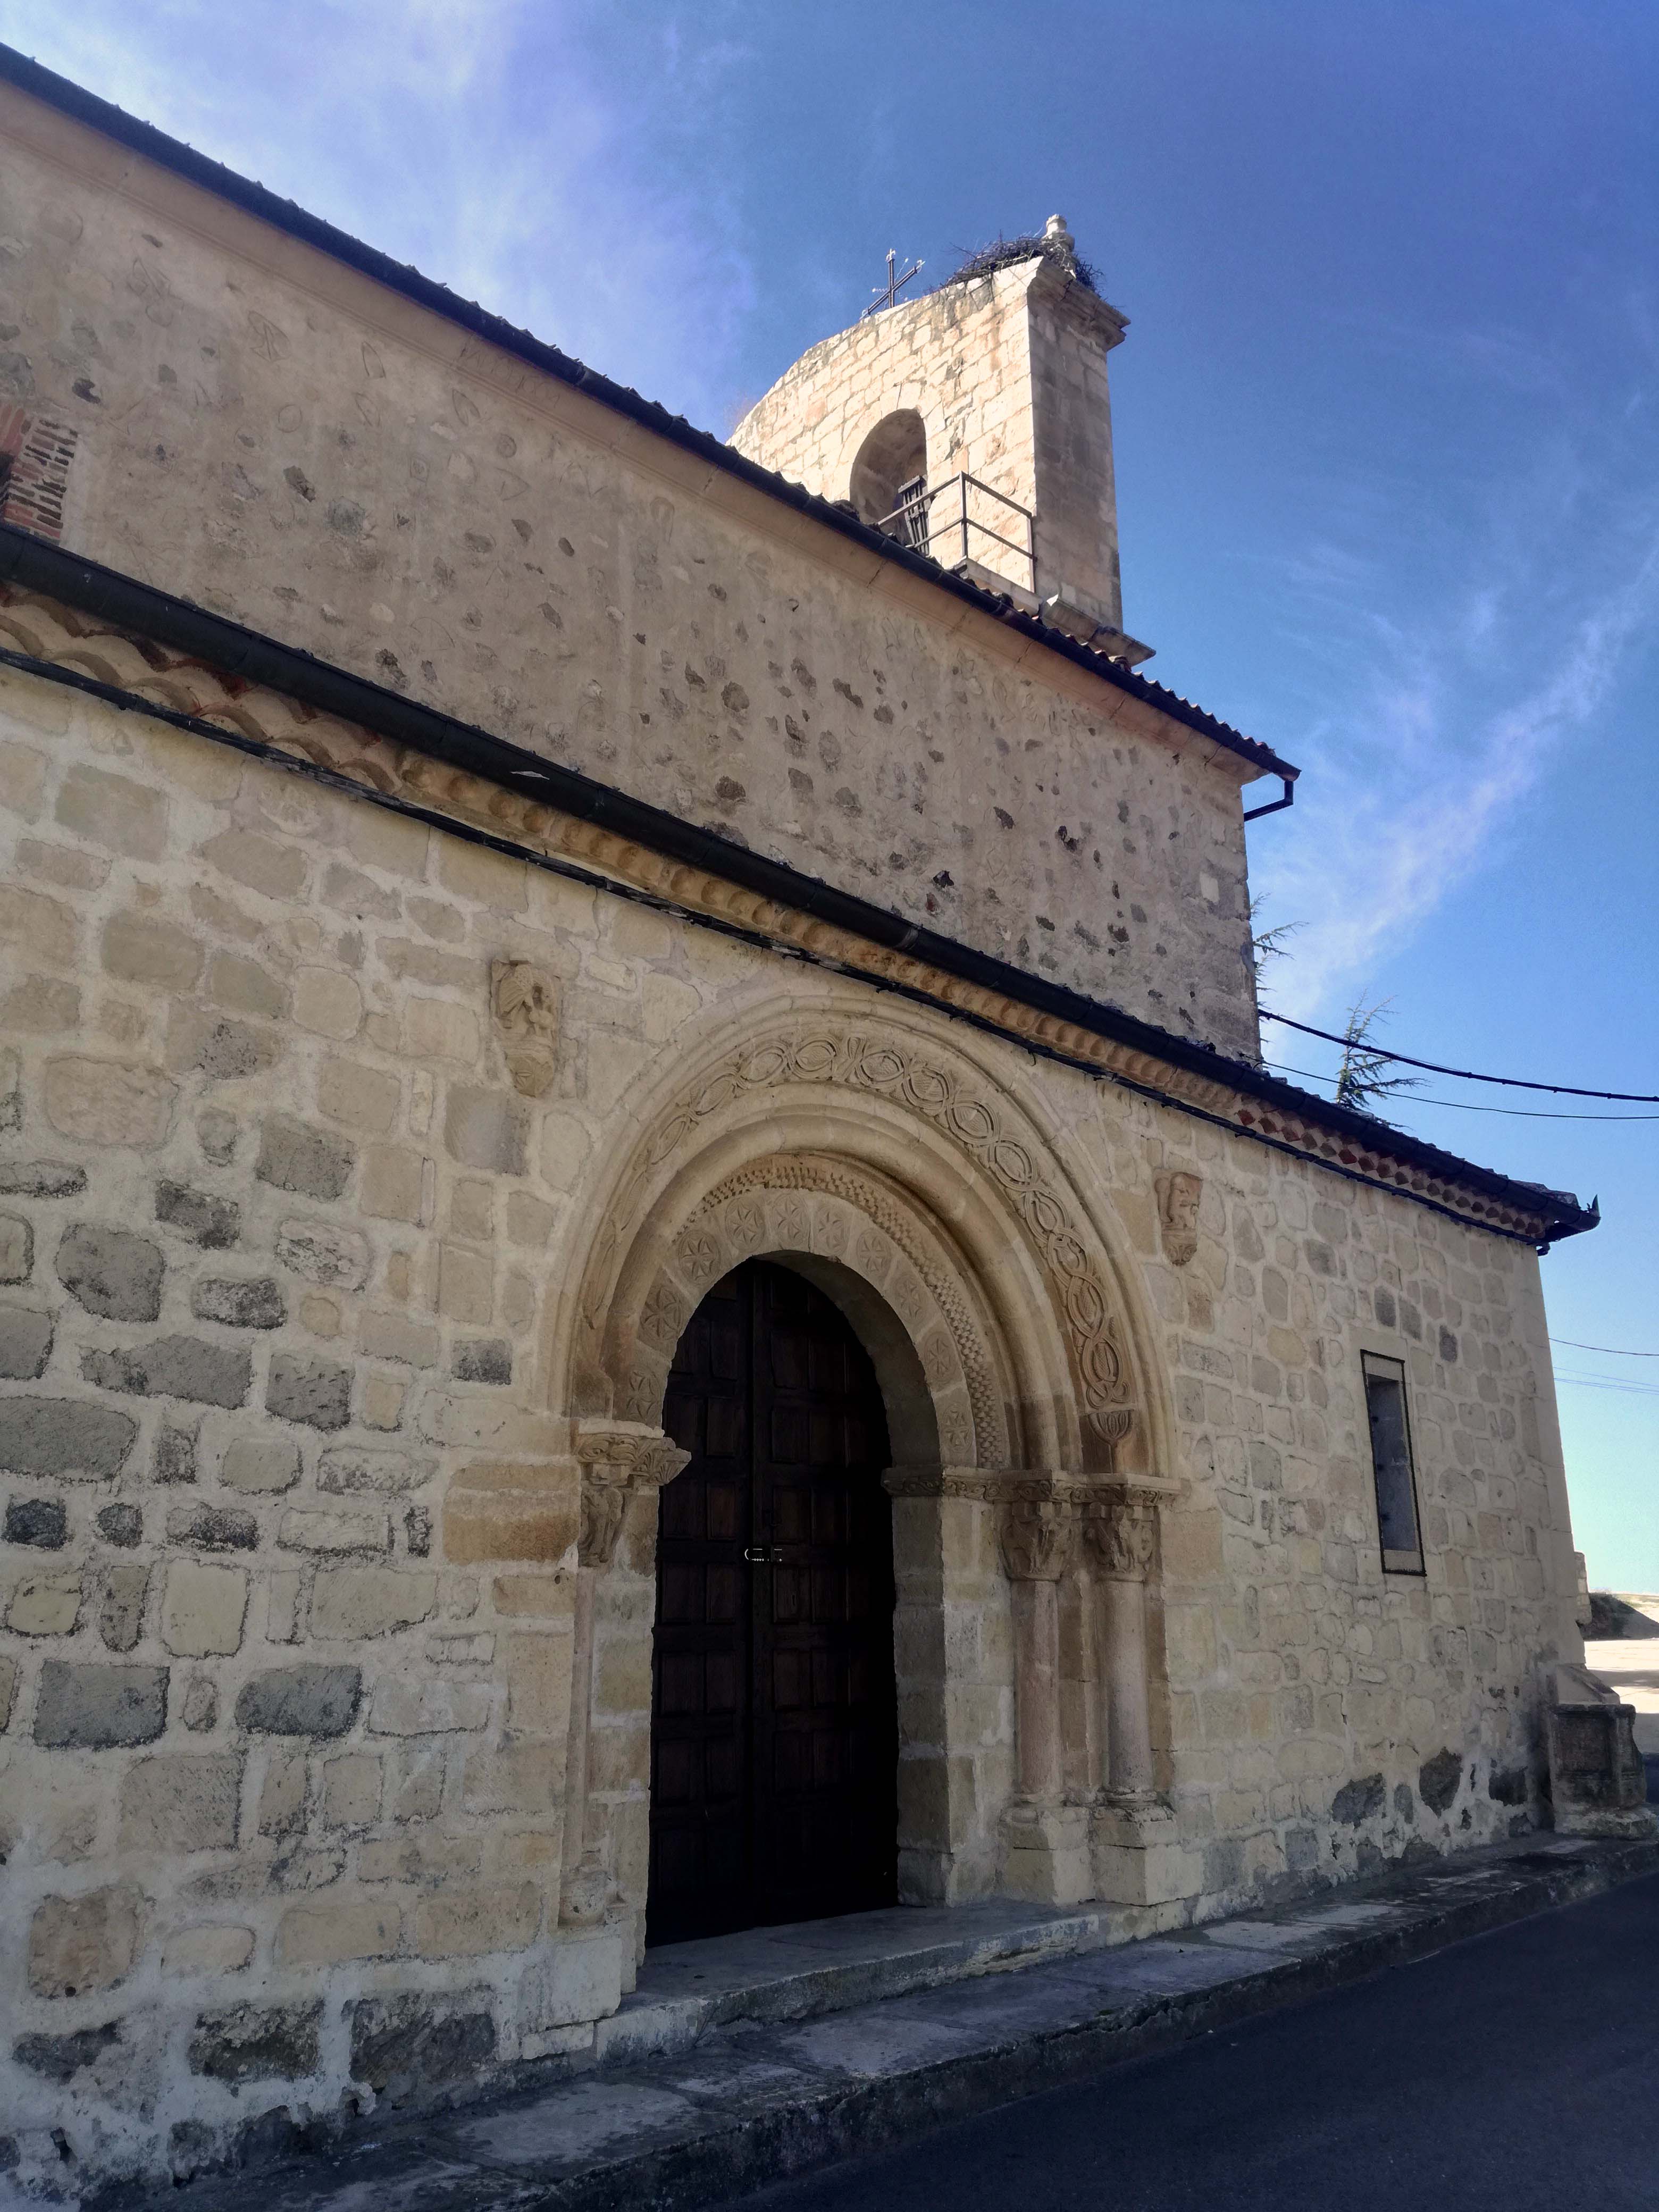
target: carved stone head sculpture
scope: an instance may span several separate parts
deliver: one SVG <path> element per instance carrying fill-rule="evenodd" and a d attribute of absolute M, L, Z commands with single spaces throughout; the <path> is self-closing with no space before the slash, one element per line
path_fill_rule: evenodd
<path fill-rule="evenodd" d="M 1156 1181 L 1161 1238 L 1164 1255 L 1174 1267 L 1183 1267 L 1194 1258 L 1198 1244 L 1198 1217 L 1202 1192 L 1202 1178 L 1191 1171 L 1174 1170 L 1159 1176 Z"/>
<path fill-rule="evenodd" d="M 556 988 L 545 972 L 527 962 L 501 960 L 491 963 L 492 1013 L 515 1089 L 523 1095 L 539 1097 L 550 1086 L 556 1073 L 558 1015 Z"/>

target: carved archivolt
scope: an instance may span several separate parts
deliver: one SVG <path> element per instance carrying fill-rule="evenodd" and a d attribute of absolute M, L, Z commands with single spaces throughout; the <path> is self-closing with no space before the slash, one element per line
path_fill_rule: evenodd
<path fill-rule="evenodd" d="M 732 1174 L 699 1201 L 678 1231 L 660 1270 L 643 1296 L 629 1346 L 625 1316 L 612 1316 L 615 1354 L 623 1363 L 620 1411 L 625 1419 L 653 1420 L 661 1402 L 667 1369 L 684 1329 L 708 1288 L 745 1258 L 769 1251 L 817 1255 L 845 1265 L 878 1291 L 902 1322 L 933 1401 L 943 1449 L 957 1457 L 1005 1456 L 1008 1447 L 1003 1397 L 988 1330 L 948 1247 L 874 1174 L 838 1158 L 773 1156 Z"/>
<path fill-rule="evenodd" d="M 805 1025 L 789 1033 L 744 1044 L 683 1092 L 659 1121 L 608 1212 L 587 1279 L 581 1313 L 591 1328 L 601 1325 L 618 1263 L 645 1210 L 646 1193 L 675 1158 L 694 1151 L 705 1125 L 736 1100 L 797 1082 L 874 1094 L 901 1104 L 946 1137 L 1021 1224 L 1045 1273 L 1069 1352 L 1078 1389 L 1079 1416 L 1097 1438 L 1109 1444 L 1121 1434 L 1131 1386 L 1111 1298 L 1074 1205 L 1033 1141 L 989 1086 L 907 1037 L 858 1030 L 842 1034 Z M 642 1334 L 665 1334 L 670 1324 L 665 1304 L 642 1316 Z"/>

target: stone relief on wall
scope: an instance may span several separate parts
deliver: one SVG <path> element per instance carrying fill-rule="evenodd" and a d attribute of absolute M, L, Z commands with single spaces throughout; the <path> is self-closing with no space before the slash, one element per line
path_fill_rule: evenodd
<path fill-rule="evenodd" d="M 1198 1240 L 1198 1218 L 1202 1192 L 1202 1178 L 1188 1170 L 1174 1170 L 1158 1176 L 1156 1184 L 1159 1224 L 1164 1253 L 1172 1266 L 1186 1266 L 1196 1254 Z"/>
<path fill-rule="evenodd" d="M 493 1016 L 515 1090 L 526 1097 L 541 1097 L 550 1087 L 556 1069 L 558 1012 L 556 989 L 550 976 L 529 962 L 498 960 L 491 965 L 491 1002 Z"/>

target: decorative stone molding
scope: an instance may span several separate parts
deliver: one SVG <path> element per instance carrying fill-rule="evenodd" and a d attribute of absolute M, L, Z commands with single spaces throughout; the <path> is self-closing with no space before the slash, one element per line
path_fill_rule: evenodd
<path fill-rule="evenodd" d="M 556 985 L 544 971 L 527 961 L 499 959 L 491 964 L 491 1008 L 495 1028 L 503 1042 L 504 1055 L 515 1089 L 526 1097 L 539 1097 L 550 1088 L 556 1071 L 558 1006 Z"/>
<path fill-rule="evenodd" d="M 1177 1268 L 1188 1265 L 1197 1251 L 1199 1212 L 1202 1193 L 1202 1177 L 1188 1170 L 1173 1170 L 1158 1175 L 1155 1180 L 1161 1243 L 1165 1257 Z"/>
<path fill-rule="evenodd" d="M 1107 1447 L 1132 1390 L 1115 1304 L 1094 1237 L 1038 1139 L 983 1079 L 901 1033 L 804 1025 L 744 1043 L 687 1088 L 663 1113 L 607 1210 L 582 1293 L 580 1311 L 591 1329 L 602 1326 L 620 1263 L 647 1210 L 646 1193 L 669 1162 L 690 1151 L 701 1130 L 734 1100 L 793 1083 L 880 1095 L 924 1120 L 964 1158 L 974 1175 L 1018 1220 L 1046 1280 L 1073 1370 L 1079 1419 Z M 641 1316 L 659 1340 L 674 1324 L 675 1309 L 660 1302 Z M 651 1377 L 641 1378 L 641 1397 L 623 1400 L 623 1413 L 647 1419 L 653 1409 Z M 963 1315 L 947 1312 L 961 1357 Z M 871 1177 L 838 1164 L 868 1192 Z M 878 1202 L 872 1217 L 885 1234 L 889 1225 Z M 975 1376 L 982 1422 L 987 1387 Z M 855 1265 L 866 1254 L 857 1243 L 847 1256 Z"/>
<path fill-rule="evenodd" d="M 844 1267 L 875 1289 L 902 1324 L 932 1400 L 941 1445 L 953 1458 L 1002 1457 L 1008 1450 L 1007 1385 L 1000 1372 L 988 1316 L 945 1238 L 900 1188 L 877 1170 L 838 1157 L 808 1154 L 770 1155 L 726 1177 L 678 1219 L 641 1227 L 660 1256 L 654 1275 L 633 1291 L 633 1316 L 596 1293 L 586 1306 L 605 1326 L 605 1364 L 616 1378 L 616 1401 L 623 1418 L 649 1423 L 659 1412 L 670 1364 L 680 1336 L 708 1287 L 745 1259 L 769 1252 L 822 1258 Z M 588 1287 L 608 1279 L 608 1270 L 598 1269 Z M 619 1258 L 610 1239 L 612 1269 Z"/>
<path fill-rule="evenodd" d="M 924 962 L 642 848 L 599 823 L 585 821 L 348 723 L 298 705 L 280 693 L 215 671 L 181 652 L 145 641 L 143 648 L 100 619 L 18 587 L 0 587 L 0 635 L 36 658 L 78 669 L 175 710 L 220 723 L 368 787 L 406 797 L 520 842 L 526 850 L 573 859 L 691 910 L 718 917 L 854 972 L 918 993 L 1017 1039 L 1038 1044 L 1157 1096 L 1192 1105 L 1238 1130 L 1441 1208 L 1460 1220 L 1534 1244 L 1547 1235 L 1551 1216 L 1390 1152 L 1382 1130 L 1376 1145 L 1308 1117 L 1293 1099 L 1270 1103 L 989 988 L 951 976 Z"/>

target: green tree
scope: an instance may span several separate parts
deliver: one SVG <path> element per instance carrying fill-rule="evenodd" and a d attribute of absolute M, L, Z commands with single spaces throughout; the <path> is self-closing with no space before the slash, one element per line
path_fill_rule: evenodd
<path fill-rule="evenodd" d="M 1391 1000 L 1365 1004 L 1363 993 L 1349 1008 L 1343 1034 L 1344 1048 L 1336 1079 L 1334 1103 L 1366 1113 L 1376 1113 L 1376 1102 L 1421 1085 L 1421 1077 L 1389 1073 L 1391 1058 L 1376 1042 L 1376 1029 L 1387 1018 Z"/>

